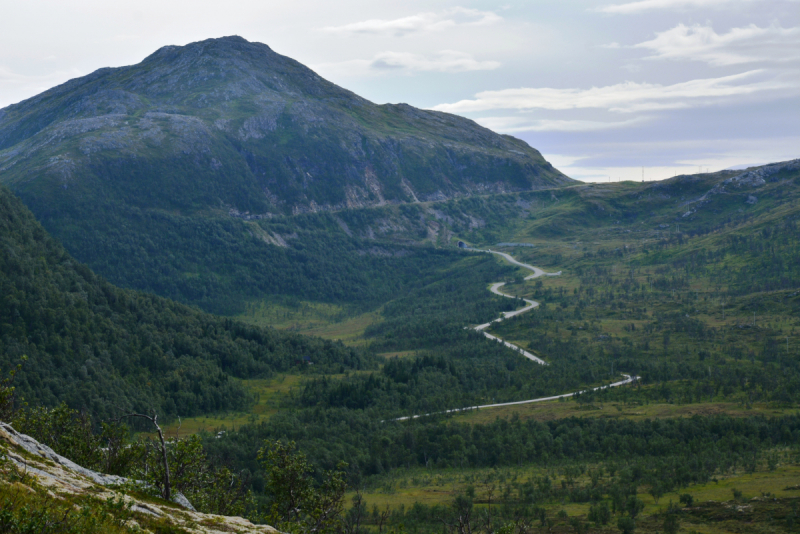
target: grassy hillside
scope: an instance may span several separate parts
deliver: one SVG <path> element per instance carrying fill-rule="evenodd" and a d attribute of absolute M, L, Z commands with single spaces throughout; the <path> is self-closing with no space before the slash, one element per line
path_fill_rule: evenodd
<path fill-rule="evenodd" d="M 90 222 L 79 222 L 55 232 L 54 236 L 78 249 L 78 256 L 114 281 L 122 281 L 124 286 L 144 290 L 201 307 L 209 311 L 226 314 L 241 312 L 247 302 L 274 296 L 283 296 L 355 307 L 359 309 L 375 307 L 384 301 L 424 265 L 444 265 L 453 261 L 452 255 L 431 249 L 420 249 L 405 247 L 385 250 L 346 235 L 332 218 L 324 215 L 293 219 L 291 224 L 274 223 L 265 230 L 256 223 L 249 224 L 234 218 L 196 218 L 164 213 L 138 213 L 131 221 L 115 214 L 106 220 L 98 213 Z M 91 226 L 103 226 L 102 236 L 92 232 Z M 265 240 L 287 244 L 282 246 Z"/>

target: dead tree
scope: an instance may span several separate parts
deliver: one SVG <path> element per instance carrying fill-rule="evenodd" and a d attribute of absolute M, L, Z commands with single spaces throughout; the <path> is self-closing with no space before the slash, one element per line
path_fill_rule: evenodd
<path fill-rule="evenodd" d="M 157 423 L 157 415 L 154 410 L 152 416 L 135 413 L 127 414 L 122 417 L 136 417 L 148 420 L 154 425 L 159 435 L 164 473 L 163 488 L 162 497 L 166 500 L 171 500 L 171 490 L 169 464 L 168 460 L 167 451 L 163 434 L 161 427 Z"/>

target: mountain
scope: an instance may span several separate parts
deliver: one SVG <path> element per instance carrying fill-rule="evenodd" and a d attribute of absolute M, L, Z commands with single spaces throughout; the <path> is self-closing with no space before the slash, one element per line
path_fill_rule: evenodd
<path fill-rule="evenodd" d="M 432 200 L 489 192 L 517 191 L 564 185 L 572 182 L 543 159 L 540 153 L 516 138 L 496 134 L 470 120 L 444 113 L 417 109 L 405 104 L 378 106 L 325 80 L 300 63 L 272 51 L 267 45 L 227 36 L 186 45 L 163 47 L 137 65 L 99 70 L 0 111 L 0 172 L 3 181 L 28 199 L 36 198 L 48 212 L 58 213 L 64 203 L 102 199 L 148 208 L 266 213 L 292 213 L 389 203 Z"/>
<path fill-rule="evenodd" d="M 19 393 L 34 405 L 53 405 L 63 401 L 74 407 L 105 417 L 122 411 L 155 409 L 166 416 L 199 414 L 244 407 L 251 401 L 238 378 L 266 378 L 277 372 L 307 367 L 297 362 L 310 355 L 317 370 L 364 367 L 366 355 L 337 343 L 252 326 L 209 315 L 160 297 L 116 288 L 73 259 L 39 224 L 28 209 L 6 188 L 0 186 L 0 308 L 0 376 L 28 357 L 15 381 Z"/>
<path fill-rule="evenodd" d="M 399 105 L 376 105 L 323 79 L 299 63 L 272 51 L 268 46 L 233 36 L 161 49 L 134 66 L 102 69 L 0 110 L 0 182 L 10 187 L 75 258 L 117 286 L 149 291 L 218 313 L 238 313 L 245 301 L 277 294 L 329 302 L 345 302 L 365 296 L 366 273 L 379 271 L 355 259 L 370 247 L 347 237 L 333 217 L 300 230 L 279 223 L 296 214 L 365 206 L 400 206 L 419 220 L 421 201 L 472 196 L 480 193 L 533 190 L 574 183 L 546 162 L 538 152 L 520 140 L 497 134 L 461 117 Z M 266 232 L 259 223 L 276 221 L 278 230 Z M 370 237 L 380 239 L 380 221 Z"/>

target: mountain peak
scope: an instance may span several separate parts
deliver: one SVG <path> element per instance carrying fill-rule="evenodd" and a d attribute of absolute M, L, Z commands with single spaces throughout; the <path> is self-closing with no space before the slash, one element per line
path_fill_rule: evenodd
<path fill-rule="evenodd" d="M 211 38 L 206 41 L 228 42 L 251 43 L 242 37 L 237 35 L 233 35 L 231 36 L 225 36 L 218 38 Z M 265 46 L 267 45 L 262 45 Z"/>
<path fill-rule="evenodd" d="M 251 42 L 238 35 L 232 35 L 215 38 L 211 38 L 200 41 L 192 42 L 185 45 L 167 45 L 160 48 L 143 60 L 143 63 L 153 58 L 179 55 L 183 53 L 194 54 L 217 50 L 228 51 L 235 49 L 243 49 L 248 46 L 253 52 L 257 53 L 272 52 L 271 48 L 266 44 L 255 42 Z"/>

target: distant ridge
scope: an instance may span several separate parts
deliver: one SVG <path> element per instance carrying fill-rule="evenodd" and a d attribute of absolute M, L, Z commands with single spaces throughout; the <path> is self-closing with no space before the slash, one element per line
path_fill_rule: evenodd
<path fill-rule="evenodd" d="M 770 163 L 760 163 L 758 164 L 741 164 L 728 167 L 722 170 L 728 171 L 745 170 L 751 168 L 759 167 L 764 166 Z"/>

